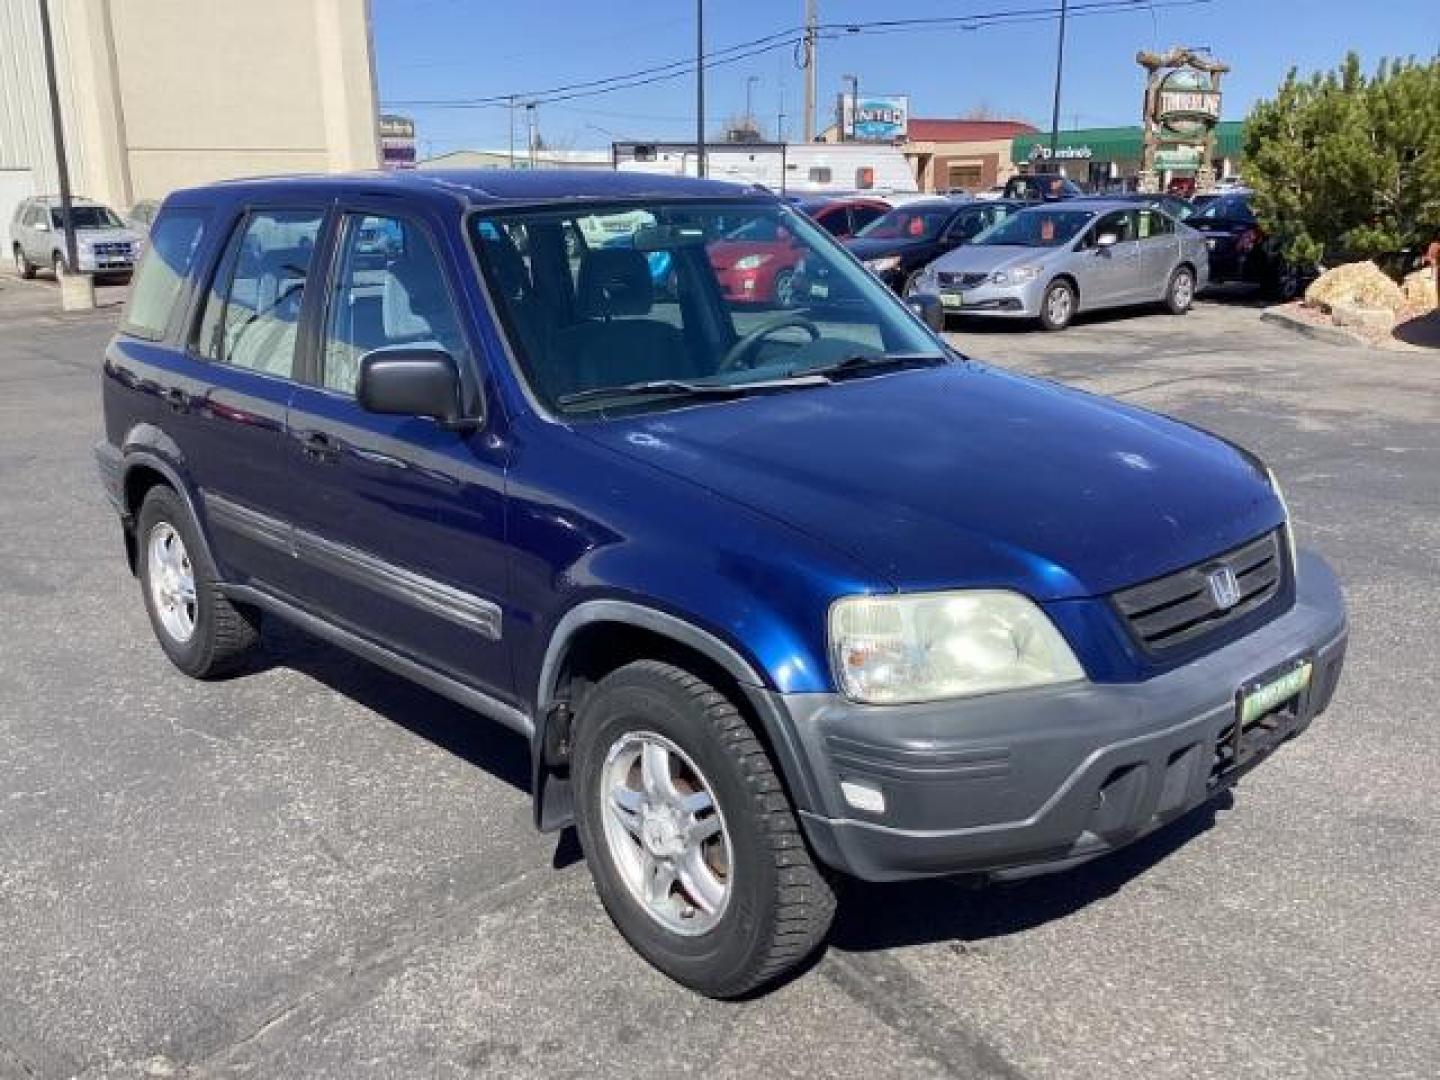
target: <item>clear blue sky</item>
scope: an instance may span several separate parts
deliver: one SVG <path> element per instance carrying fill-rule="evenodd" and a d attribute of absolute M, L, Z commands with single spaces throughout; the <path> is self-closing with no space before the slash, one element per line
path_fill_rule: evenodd
<path fill-rule="evenodd" d="M 381 104 L 415 117 L 421 156 L 466 147 L 504 147 L 509 137 L 506 108 L 453 109 L 398 105 L 402 101 L 516 94 L 634 71 L 694 55 L 694 3 L 684 0 L 371 0 Z M 1269 95 L 1292 64 L 1306 70 L 1333 66 L 1352 48 L 1369 68 L 1384 55 L 1434 56 L 1440 44 L 1440 0 L 1217 0 L 1185 7 L 1166 7 L 1167 0 L 1136 0 L 1131 11 L 1070 18 L 1062 127 L 1136 124 L 1142 87 L 1135 51 L 1179 43 L 1209 47 L 1235 69 L 1226 82 L 1225 117 L 1240 118 L 1256 98 Z M 910 94 L 913 116 L 951 116 L 979 107 L 1049 126 L 1056 24 L 1043 22 L 841 36 L 821 43 L 819 74 L 820 125 L 827 123 L 843 74 L 858 74 L 862 92 Z M 614 138 L 693 138 L 694 74 L 666 82 L 541 108 L 538 121 L 544 138 L 561 145 L 601 148 Z M 754 76 L 755 112 L 771 136 L 783 96 L 789 137 L 798 139 L 804 80 L 788 45 L 776 51 L 712 70 L 707 80 L 708 129 L 745 108 L 746 76 Z M 1052 8 L 1059 0 L 818 0 L 822 24 Z M 781 31 L 803 22 L 803 0 L 708 0 L 706 18 L 707 51 Z"/>

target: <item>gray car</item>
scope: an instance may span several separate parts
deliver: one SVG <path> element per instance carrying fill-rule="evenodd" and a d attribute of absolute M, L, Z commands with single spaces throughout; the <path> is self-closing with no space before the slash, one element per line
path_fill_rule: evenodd
<path fill-rule="evenodd" d="M 909 293 L 939 296 L 941 313 L 1037 320 L 1048 330 L 1064 329 L 1080 311 L 1161 302 L 1174 314 L 1185 313 L 1208 280 L 1208 259 L 1203 236 L 1158 208 L 1117 201 L 1087 199 L 1035 206 L 1016 213 L 927 266 L 915 279 Z"/>
<path fill-rule="evenodd" d="M 101 203 L 78 197 L 72 200 L 79 272 L 100 275 L 129 276 L 144 246 L 144 234 L 125 225 L 114 211 Z M 24 278 L 33 278 L 38 269 L 50 269 L 58 275 L 70 269 L 66 264 L 66 245 L 63 215 L 57 195 L 26 198 L 18 206 L 11 226 L 12 254 L 17 272 Z"/>

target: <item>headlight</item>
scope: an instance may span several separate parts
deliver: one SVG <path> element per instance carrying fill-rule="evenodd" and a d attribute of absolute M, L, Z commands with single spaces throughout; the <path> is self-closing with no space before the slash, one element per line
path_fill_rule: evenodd
<path fill-rule="evenodd" d="M 1014 285 L 1023 284 L 1032 280 L 1039 274 L 1039 268 L 1035 266 L 1022 266 L 1007 270 L 999 270 L 991 274 L 990 281 L 998 285 Z"/>
<path fill-rule="evenodd" d="M 747 271 L 756 270 L 770 260 L 772 256 L 768 254 L 755 253 L 743 256 L 734 263 L 735 270 Z"/>
<path fill-rule="evenodd" d="M 901 261 L 900 256 L 889 256 L 865 261 L 864 266 L 874 273 L 883 273 L 893 269 L 899 266 Z"/>
<path fill-rule="evenodd" d="M 1019 594 L 1002 591 L 960 591 L 844 598 L 831 607 L 829 633 L 833 668 L 841 691 L 854 701 L 872 704 L 892 704 L 938 700 L 1083 679 L 1084 674 L 1072 652 L 1049 619 L 1034 603 Z"/>
<path fill-rule="evenodd" d="M 1298 569 L 1297 548 L 1294 529 L 1293 519 L 1281 486 L 1273 470 L 1266 466 L 1267 480 L 1281 505 L 1285 520 L 1284 528 L 1292 575 L 1298 576 Z"/>

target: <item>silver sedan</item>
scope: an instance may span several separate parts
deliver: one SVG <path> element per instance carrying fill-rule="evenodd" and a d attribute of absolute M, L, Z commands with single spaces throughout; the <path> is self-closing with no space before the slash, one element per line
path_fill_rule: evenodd
<path fill-rule="evenodd" d="M 1116 201 L 1049 202 L 1018 212 L 924 268 L 914 280 L 909 293 L 939 296 L 938 310 L 945 314 L 1039 320 L 1047 330 L 1065 329 L 1078 312 L 1130 305 L 1162 302 L 1173 314 L 1185 313 L 1208 280 L 1208 258 L 1203 236 L 1159 209 Z"/>

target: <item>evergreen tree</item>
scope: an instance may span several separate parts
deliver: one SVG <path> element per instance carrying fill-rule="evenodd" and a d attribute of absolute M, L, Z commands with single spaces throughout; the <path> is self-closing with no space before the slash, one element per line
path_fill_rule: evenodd
<path fill-rule="evenodd" d="M 1407 248 L 1422 248 L 1440 233 L 1440 59 L 1421 65 L 1412 60 L 1382 62 L 1374 78 L 1367 78 L 1353 52 L 1337 70 L 1301 80 L 1292 68 L 1273 99 L 1257 103 L 1247 122 L 1244 170 L 1256 193 L 1255 204 L 1262 226 L 1282 241 L 1287 256 L 1296 263 L 1374 256 Z"/>

